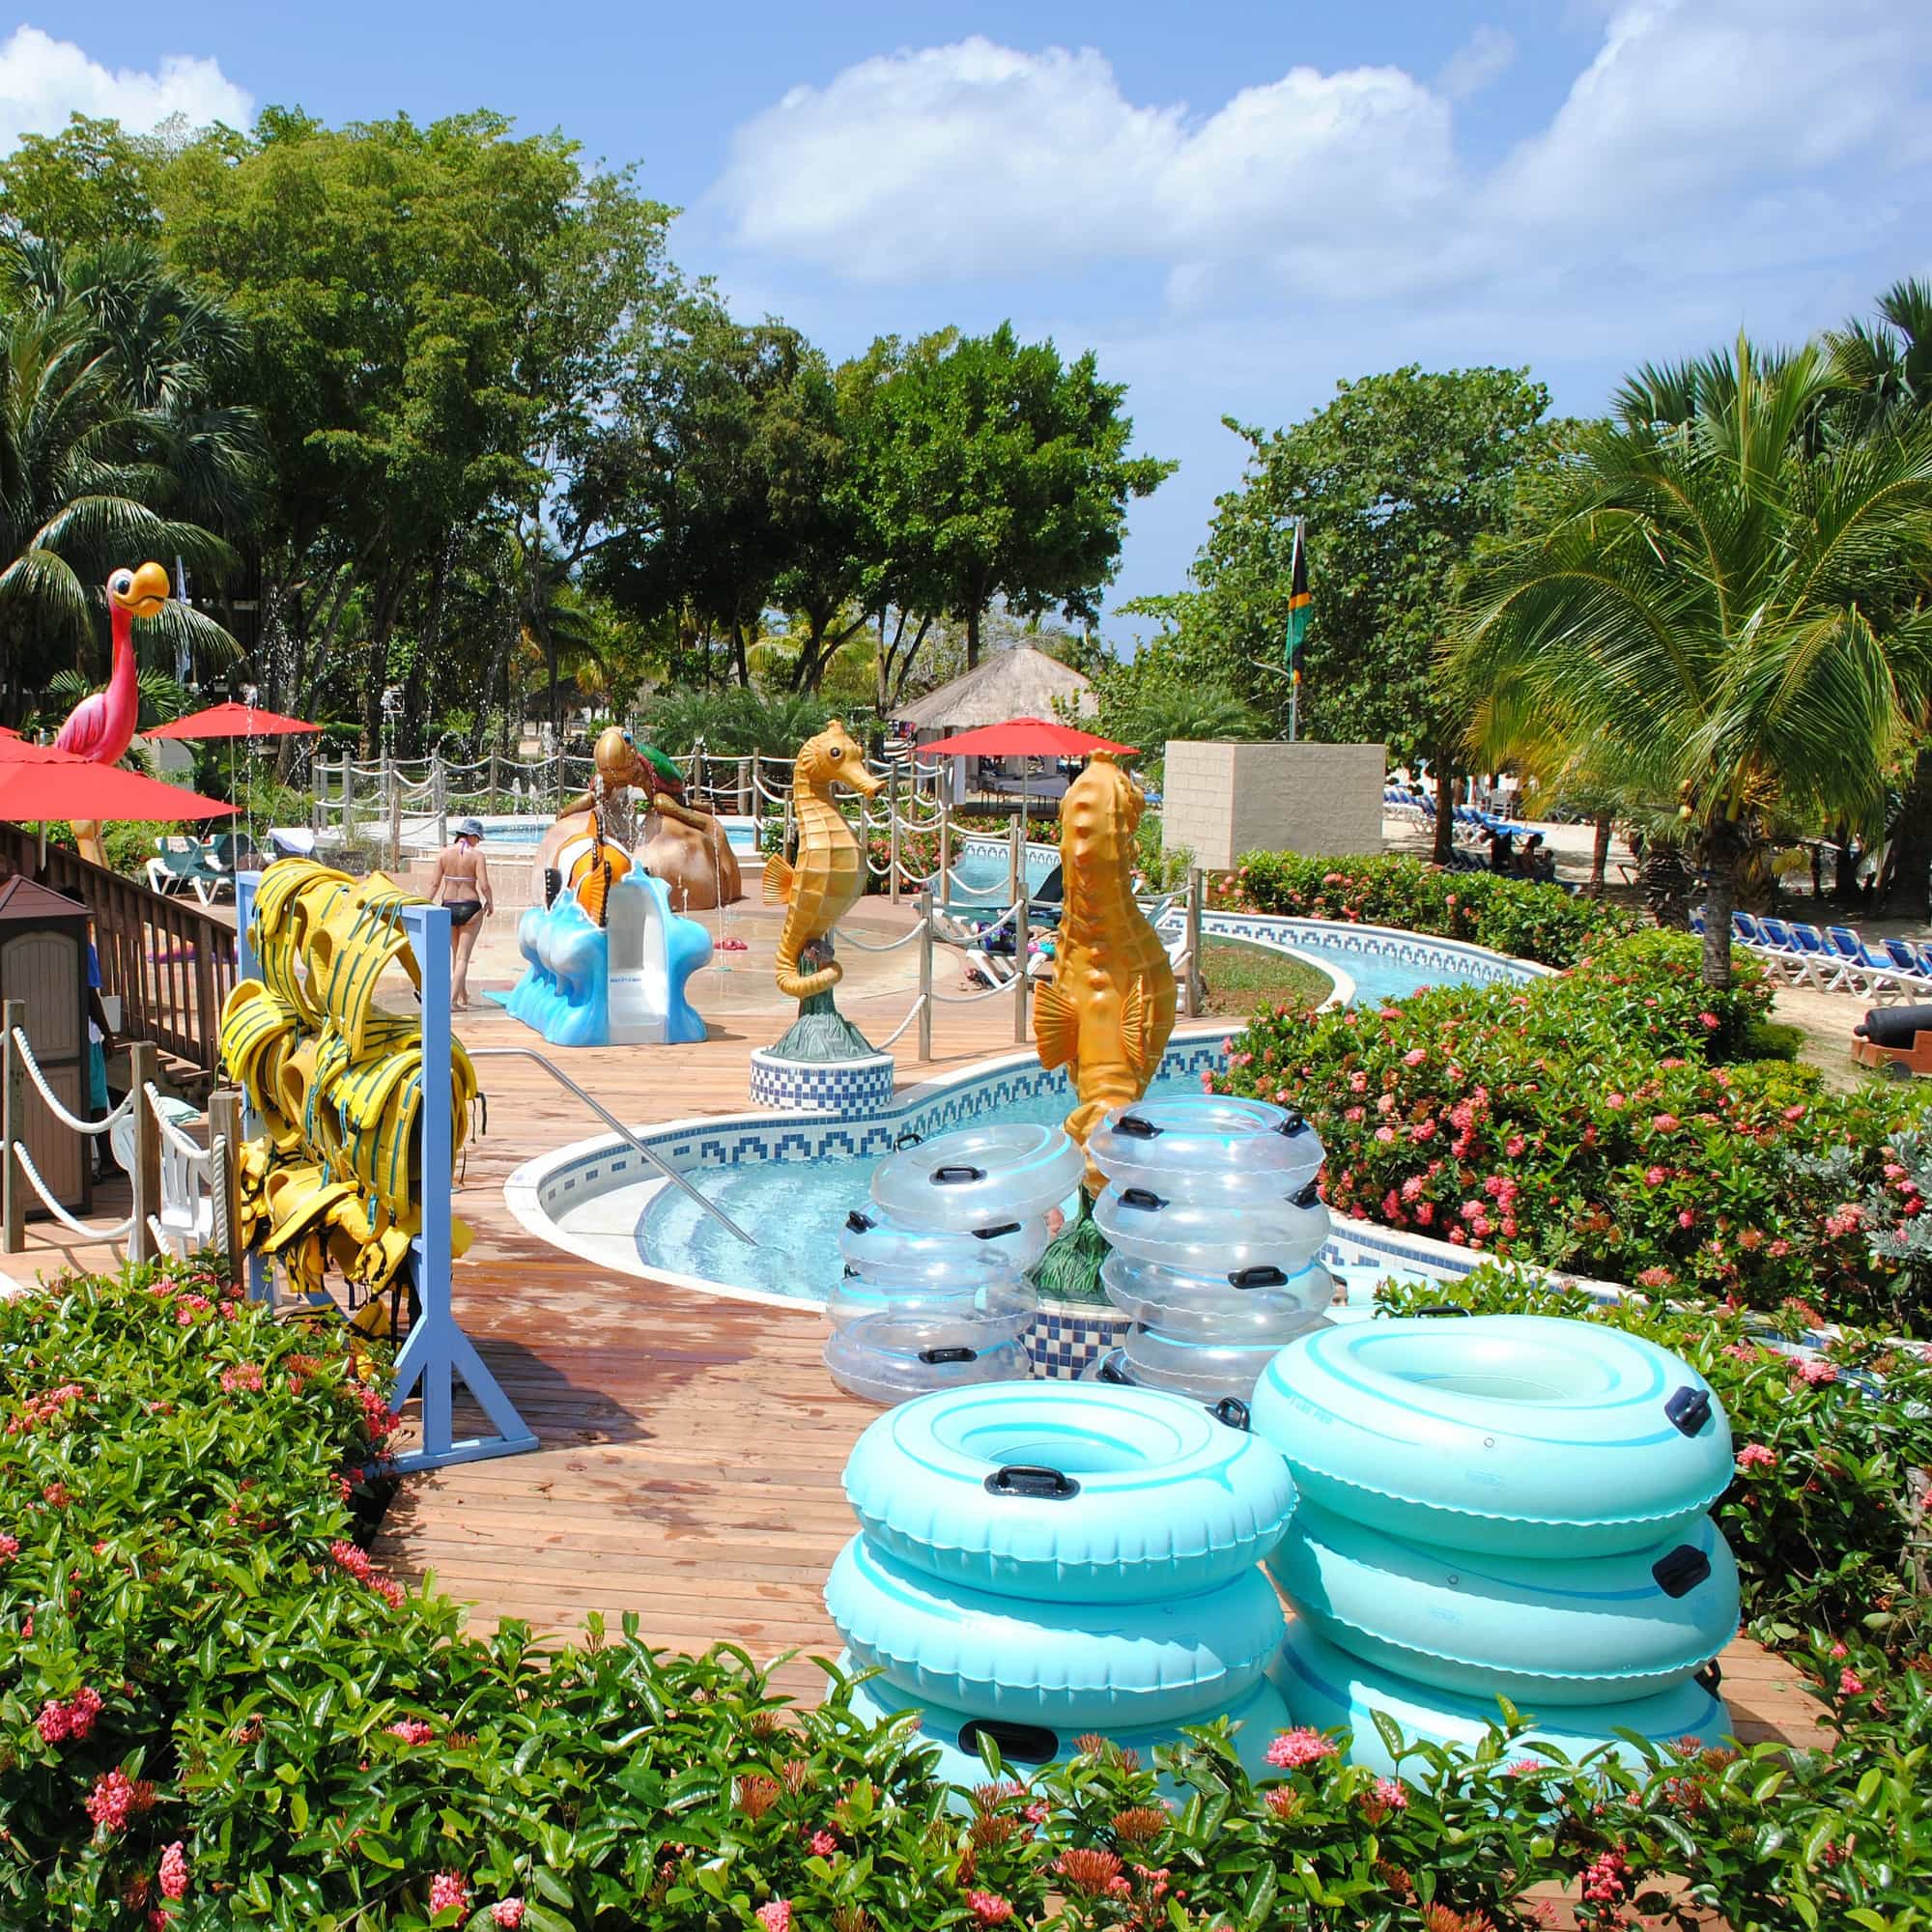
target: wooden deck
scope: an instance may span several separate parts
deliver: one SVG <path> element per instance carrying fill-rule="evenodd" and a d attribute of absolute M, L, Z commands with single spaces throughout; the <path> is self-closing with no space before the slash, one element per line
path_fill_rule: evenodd
<path fill-rule="evenodd" d="M 510 1217 L 501 1193 L 505 1176 L 531 1155 L 597 1131 L 596 1123 L 527 1063 L 484 1061 L 491 1132 L 471 1149 L 457 1206 L 477 1236 L 454 1277 L 455 1310 L 542 1445 L 538 1452 L 415 1476 L 403 1485 L 376 1546 L 380 1561 L 398 1575 L 433 1573 L 441 1589 L 471 1604 L 473 1629 L 517 1616 L 567 1640 L 589 1612 L 637 1612 L 648 1642 L 690 1651 L 728 1639 L 762 1661 L 795 1653 L 776 1673 L 781 1688 L 810 1698 L 824 1681 L 808 1658 L 837 1653 L 820 1588 L 837 1549 L 855 1528 L 838 1481 L 851 1443 L 876 1411 L 838 1393 L 821 1365 L 822 1315 L 717 1298 L 607 1270 L 543 1243 Z M 569 1070 L 633 1125 L 747 1108 L 748 1052 L 782 1032 L 784 1013 L 735 1008 L 699 1045 L 573 1052 Z M 1811 1703 L 1792 1670 L 1755 1645 L 1738 1642 L 1724 1656 L 1725 1690 L 1744 1738 L 1817 1742 Z M 933 1065 L 920 1067 L 909 1037 L 895 1048 L 908 1082 L 1012 1048 L 1011 1007 L 1001 1000 L 938 1009 Z M 907 1009 L 904 989 L 844 1001 L 849 1016 L 876 1038 L 891 1031 Z M 494 1009 L 459 1016 L 459 1033 L 471 1045 L 530 1042 L 530 1033 Z"/>

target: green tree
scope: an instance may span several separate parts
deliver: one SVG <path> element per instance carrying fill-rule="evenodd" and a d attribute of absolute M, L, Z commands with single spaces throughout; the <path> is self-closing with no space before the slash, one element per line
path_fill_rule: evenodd
<path fill-rule="evenodd" d="M 1157 784 L 1163 777 L 1166 746 L 1172 740 L 1220 742 L 1251 740 L 1264 735 L 1267 722 L 1227 685 L 1196 676 L 1168 642 L 1157 640 L 1145 645 L 1133 658 L 1094 667 L 1098 712 L 1091 726 L 1100 734 L 1139 748 L 1139 768 Z"/>
<path fill-rule="evenodd" d="M 391 639 L 417 580 L 440 569 L 456 532 L 500 501 L 527 501 L 544 482 L 533 449 L 547 423 L 527 355 L 582 185 L 572 145 L 557 136 L 515 139 L 504 118 L 480 112 L 419 127 L 406 117 L 332 130 L 298 111 L 268 109 L 246 142 L 220 136 L 192 144 L 171 161 L 158 183 L 171 256 L 221 293 L 250 327 L 244 392 L 265 424 L 274 487 L 263 532 L 264 596 L 297 638 L 296 681 L 307 656 L 332 656 L 353 611 L 363 634 L 362 708 L 365 732 L 375 735 Z"/>
<path fill-rule="evenodd" d="M 1476 570 L 1447 666 L 1464 690 L 1505 694 L 1522 718 L 1556 717 L 1635 787 L 1675 806 L 1693 857 L 1708 872 L 1704 979 L 1718 988 L 1731 983 L 1731 912 L 1768 818 L 1776 811 L 1871 828 L 1883 824 L 1886 764 L 1903 744 L 1932 687 L 1932 615 L 1917 607 L 1916 586 L 1932 555 L 1932 427 L 1863 440 L 1815 458 L 1802 454 L 1800 429 L 1835 380 L 1826 355 L 1811 348 L 1766 364 L 1741 338 L 1725 381 L 1704 389 L 1688 423 L 1614 422 L 1586 434 L 1546 527 L 1496 549 Z"/>
<path fill-rule="evenodd" d="M 26 134 L 0 162 L 0 227 L 11 235 L 36 237 L 61 247 L 157 235 L 162 223 L 154 189 L 167 151 L 161 140 L 128 134 L 117 122 L 76 114 L 54 135 Z"/>
<path fill-rule="evenodd" d="M 983 338 L 929 339 L 904 354 L 893 342 L 879 344 L 867 365 L 866 400 L 860 440 L 860 489 L 870 526 L 871 609 L 952 614 L 965 625 L 967 665 L 978 664 L 981 617 L 996 597 L 1021 617 L 1058 609 L 1070 619 L 1093 620 L 1098 595 L 1116 575 L 1129 500 L 1150 495 L 1177 467 L 1169 461 L 1126 455 L 1133 424 L 1122 412 L 1125 385 L 1101 382 L 1092 352 L 1066 364 L 1051 342 L 1022 346 L 1008 324 Z"/>
<path fill-rule="evenodd" d="M 1435 658 L 1461 577 L 1482 545 L 1507 528 L 1526 467 L 1546 463 L 1553 443 L 1546 390 L 1523 371 L 1489 368 L 1428 374 L 1413 366 L 1339 385 L 1336 399 L 1314 416 L 1273 435 L 1228 421 L 1251 448 L 1243 484 L 1221 497 L 1189 592 L 1135 607 L 1171 626 L 1178 656 L 1195 674 L 1226 684 L 1286 735 L 1290 692 L 1284 649 L 1295 519 L 1305 519 L 1315 613 L 1303 654 L 1300 727 L 1305 736 L 1381 743 L 1405 765 L 1427 759 L 1446 805 L 1469 716 L 1463 696 L 1443 680 Z M 1451 828 L 1447 810 L 1437 813 L 1437 857 L 1446 860 Z"/>
<path fill-rule="evenodd" d="M 7 714 L 20 717 L 27 694 L 88 654 L 102 631 L 100 586 L 112 568 L 132 558 L 180 556 L 217 575 L 231 560 L 227 547 L 213 531 L 168 514 L 169 477 L 149 457 L 166 428 L 160 417 L 134 405 L 85 312 L 70 306 L 51 312 L 16 312 L 0 318 L 0 665 L 5 667 Z M 146 636 L 226 646 L 226 633 L 185 607 L 172 603 Z"/>

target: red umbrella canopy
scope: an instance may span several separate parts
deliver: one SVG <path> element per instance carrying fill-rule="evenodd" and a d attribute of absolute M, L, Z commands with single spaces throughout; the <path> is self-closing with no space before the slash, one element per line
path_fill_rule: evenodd
<path fill-rule="evenodd" d="M 184 717 L 142 734 L 149 738 L 202 740 L 267 737 L 314 733 L 322 728 L 316 724 L 238 702 L 230 701 Z"/>
<path fill-rule="evenodd" d="M 1131 754 L 1136 749 L 1055 721 L 1025 717 L 980 727 L 918 747 L 918 756 L 924 757 L 937 753 L 997 757 L 1028 755 L 1052 756 L 1075 756 L 1100 753 Z"/>
<path fill-rule="evenodd" d="M 71 820 L 165 822 L 232 815 L 236 807 L 115 766 L 107 766 L 12 737 L 0 739 L 0 823 Z"/>

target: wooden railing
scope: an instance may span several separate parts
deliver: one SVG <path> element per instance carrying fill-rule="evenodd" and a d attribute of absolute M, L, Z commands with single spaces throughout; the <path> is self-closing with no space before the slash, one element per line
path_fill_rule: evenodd
<path fill-rule="evenodd" d="M 209 1073 L 218 1070 L 217 1035 L 221 1005 L 238 977 L 233 926 L 196 904 L 161 895 L 117 872 L 95 866 L 66 848 L 48 846 L 43 867 L 37 864 L 37 839 L 23 827 L 0 824 L 0 869 L 37 878 L 50 889 L 85 903 L 93 916 L 103 992 L 122 998 L 121 1031 L 126 1037 L 152 1040 L 170 1057 Z"/>

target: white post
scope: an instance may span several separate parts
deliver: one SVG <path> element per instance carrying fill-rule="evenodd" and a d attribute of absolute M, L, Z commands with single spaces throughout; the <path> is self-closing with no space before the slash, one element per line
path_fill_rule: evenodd
<path fill-rule="evenodd" d="M 921 928 L 919 985 L 920 1008 L 918 1025 L 919 1057 L 922 1062 L 930 1062 L 932 1058 L 933 977 L 933 896 L 929 887 L 921 890 L 917 899 Z"/>
<path fill-rule="evenodd" d="M 1009 904 L 1016 908 L 1011 921 L 1015 961 L 1013 1024 L 1015 1042 L 1024 1043 L 1028 1037 L 1028 944 L 1030 929 L 1030 899 L 1025 871 L 1025 843 L 1022 820 L 1015 816 L 1009 827 Z"/>
<path fill-rule="evenodd" d="M 1203 869 L 1197 867 L 1188 869 L 1185 924 L 1185 979 L 1183 990 L 1186 1016 L 1199 1017 L 1202 1004 L 1201 953 L 1205 877 Z"/>

